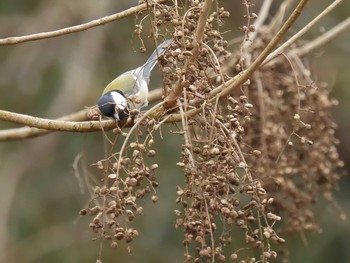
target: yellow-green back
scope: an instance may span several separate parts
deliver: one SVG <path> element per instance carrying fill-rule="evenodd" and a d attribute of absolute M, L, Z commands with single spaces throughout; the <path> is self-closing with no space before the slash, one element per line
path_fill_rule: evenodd
<path fill-rule="evenodd" d="M 132 74 L 128 74 L 124 73 L 116 78 L 111 82 L 110 82 L 104 90 L 103 93 L 104 94 L 114 90 L 119 90 L 123 92 L 126 97 L 127 97 L 136 92 L 136 81 Z"/>

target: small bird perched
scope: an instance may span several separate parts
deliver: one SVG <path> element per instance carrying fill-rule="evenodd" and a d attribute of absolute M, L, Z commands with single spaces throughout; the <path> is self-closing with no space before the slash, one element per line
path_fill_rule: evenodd
<path fill-rule="evenodd" d="M 107 85 L 97 103 L 100 111 L 102 112 L 104 116 L 113 117 L 118 121 L 127 118 L 131 109 L 139 109 L 148 105 L 148 86 L 150 79 L 151 72 L 158 61 L 158 57 L 164 53 L 172 41 L 172 38 L 159 44 L 144 65 L 135 69 L 131 70 L 120 75 Z"/>

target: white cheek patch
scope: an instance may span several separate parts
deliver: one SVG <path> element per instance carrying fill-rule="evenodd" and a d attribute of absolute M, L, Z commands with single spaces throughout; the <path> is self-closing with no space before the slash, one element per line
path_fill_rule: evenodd
<path fill-rule="evenodd" d="M 113 91 L 112 90 L 111 95 L 116 105 L 116 109 L 117 108 L 121 110 L 125 110 L 127 107 L 127 101 L 125 97 L 118 92 Z"/>

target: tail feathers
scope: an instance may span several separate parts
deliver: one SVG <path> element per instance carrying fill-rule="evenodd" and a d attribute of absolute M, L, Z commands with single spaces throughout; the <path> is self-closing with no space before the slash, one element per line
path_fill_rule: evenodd
<path fill-rule="evenodd" d="M 174 39 L 170 39 L 166 40 L 157 46 L 157 47 L 151 55 L 146 62 L 143 67 L 143 77 L 147 79 L 149 79 L 151 72 L 158 61 L 157 58 L 165 52 L 167 47 L 170 45 L 173 40 Z"/>

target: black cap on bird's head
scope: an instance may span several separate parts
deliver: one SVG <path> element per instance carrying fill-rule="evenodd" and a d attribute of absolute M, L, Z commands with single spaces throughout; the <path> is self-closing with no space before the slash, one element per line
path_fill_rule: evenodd
<path fill-rule="evenodd" d="M 100 111 L 101 111 L 104 116 L 116 118 L 114 119 L 118 120 L 122 120 L 128 117 L 129 113 L 128 109 L 127 100 L 125 96 L 122 91 L 117 90 L 113 90 L 102 95 L 99 99 L 97 103 Z"/>

